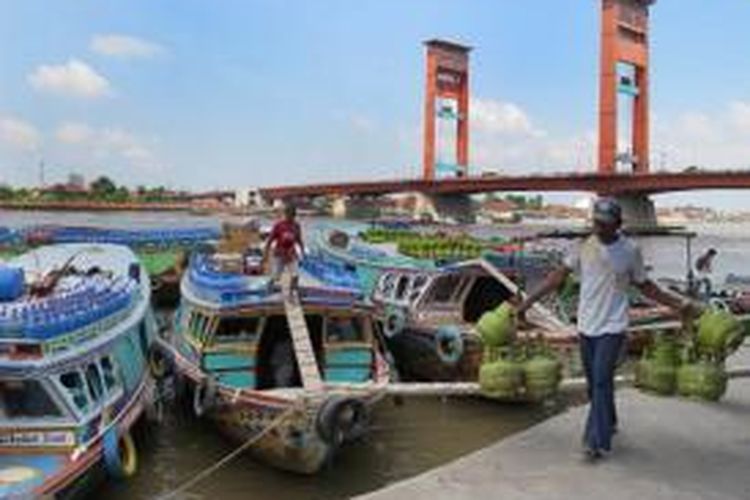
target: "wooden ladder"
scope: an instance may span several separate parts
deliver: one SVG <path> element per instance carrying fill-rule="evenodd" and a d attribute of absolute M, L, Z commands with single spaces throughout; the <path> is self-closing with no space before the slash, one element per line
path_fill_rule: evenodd
<path fill-rule="evenodd" d="M 280 280 L 286 316 L 292 339 L 295 356 L 299 369 L 304 389 L 311 391 L 321 391 L 323 386 L 314 351 L 297 290 L 291 291 L 291 273 L 283 272 Z"/>

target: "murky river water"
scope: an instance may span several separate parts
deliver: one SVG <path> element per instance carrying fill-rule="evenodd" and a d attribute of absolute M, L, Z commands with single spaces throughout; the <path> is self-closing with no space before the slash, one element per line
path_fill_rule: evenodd
<path fill-rule="evenodd" d="M 246 456 L 240 456 L 180 497 L 200 499 L 324 499 L 347 498 L 417 474 L 470 452 L 532 425 L 565 407 L 564 401 L 549 407 L 501 405 L 473 399 L 414 398 L 398 406 L 390 399 L 384 399 L 375 411 L 372 430 L 366 439 L 343 450 L 332 467 L 313 477 L 300 476 L 275 470 Z M 167 412 L 164 423 L 157 428 L 148 428 L 141 442 L 139 473 L 131 482 L 102 484 L 93 494 L 92 498 L 124 499 L 157 497 L 172 490 L 231 451 L 236 445 L 223 439 L 207 424 L 177 413 Z M 13 227 L 42 223 L 73 224 L 120 227 L 173 227 L 216 226 L 219 219 L 167 213 L 134 214 L 98 213 L 0 212 L 0 224 Z M 750 254 L 750 225 L 709 225 L 693 227 L 699 234 L 693 242 L 693 257 L 710 246 L 720 249 L 715 264 L 715 277 L 721 282 L 728 273 L 750 274 L 747 258 Z M 647 262 L 654 268 L 653 275 L 680 278 L 685 276 L 685 241 L 679 238 L 643 238 L 641 242 Z M 488 233 L 484 227 L 477 232 Z"/>

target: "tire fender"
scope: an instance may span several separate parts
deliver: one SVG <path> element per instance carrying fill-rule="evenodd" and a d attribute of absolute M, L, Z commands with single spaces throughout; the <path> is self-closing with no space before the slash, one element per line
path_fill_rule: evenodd
<path fill-rule="evenodd" d="M 383 333 L 388 338 L 392 338 L 402 332 L 406 325 L 406 313 L 401 308 L 393 307 L 388 307 L 385 312 L 385 316 L 383 322 Z"/>
<path fill-rule="evenodd" d="M 369 419 L 369 411 L 362 399 L 338 395 L 334 395 L 323 403 L 318 411 L 316 422 L 317 431 L 321 438 L 332 447 L 336 448 L 345 442 L 357 439 L 366 432 Z"/>
<path fill-rule="evenodd" d="M 455 365 L 460 359 L 465 349 L 463 337 L 459 327 L 455 325 L 444 325 L 439 327 L 435 335 L 435 351 L 442 362 L 451 365 Z"/>
<path fill-rule="evenodd" d="M 107 473 L 113 477 L 122 479 L 131 477 L 137 472 L 138 464 L 137 450 L 131 434 L 127 431 L 118 437 L 116 427 L 112 426 L 104 435 L 102 439 L 103 447 L 103 454 L 104 462 Z"/>

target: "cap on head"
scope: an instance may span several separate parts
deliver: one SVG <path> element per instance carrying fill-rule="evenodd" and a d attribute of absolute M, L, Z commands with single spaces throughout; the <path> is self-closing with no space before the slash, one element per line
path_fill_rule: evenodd
<path fill-rule="evenodd" d="M 594 203 L 593 208 L 592 217 L 595 222 L 599 222 L 607 224 L 612 223 L 618 223 L 622 222 L 622 210 L 620 204 L 613 198 L 606 197 L 602 198 L 598 198 Z"/>

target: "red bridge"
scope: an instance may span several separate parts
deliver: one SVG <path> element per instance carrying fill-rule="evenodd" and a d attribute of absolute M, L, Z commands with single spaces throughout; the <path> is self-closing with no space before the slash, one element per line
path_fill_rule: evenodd
<path fill-rule="evenodd" d="M 464 195 L 478 193 L 508 191 L 584 191 L 607 195 L 644 198 L 650 194 L 684 190 L 750 188 L 750 171 L 703 171 L 695 169 L 683 172 L 651 172 L 649 162 L 649 51 L 650 9 L 656 0 L 601 0 L 601 52 L 599 90 L 599 146 L 597 172 L 508 176 L 469 176 L 469 47 L 445 40 L 430 40 L 426 42 L 426 64 L 422 177 L 418 179 L 333 183 L 261 188 L 259 194 L 267 200 L 313 197 L 326 195 L 364 197 L 403 192 L 418 192 L 429 195 Z M 454 163 L 438 163 L 437 124 L 439 119 L 455 128 L 456 142 Z M 629 144 L 618 144 L 618 115 L 628 111 L 631 131 Z M 226 198 L 235 194 L 218 192 L 199 195 Z M 618 102 L 623 99 L 630 101 L 630 106 L 619 111 Z M 629 173 L 617 173 L 625 168 Z"/>
<path fill-rule="evenodd" d="M 302 185 L 265 188 L 260 189 L 262 195 L 268 199 L 278 199 L 332 195 L 371 196 L 403 192 L 419 192 L 427 194 L 469 194 L 502 191 L 584 191 L 610 195 L 651 194 L 684 190 L 750 188 L 750 171 L 701 171 L 684 173 L 658 172 L 645 174 L 610 174 L 596 173 L 545 175 L 451 178 L 438 180 L 413 179 Z"/>

